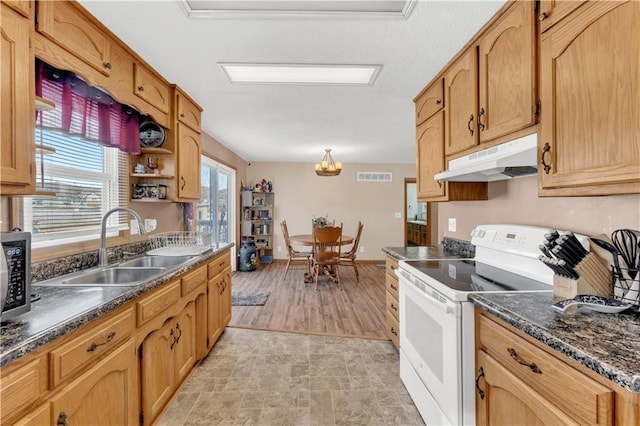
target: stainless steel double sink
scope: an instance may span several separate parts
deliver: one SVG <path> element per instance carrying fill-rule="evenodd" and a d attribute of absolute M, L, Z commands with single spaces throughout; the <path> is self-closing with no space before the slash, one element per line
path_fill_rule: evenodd
<path fill-rule="evenodd" d="M 144 255 L 144 256 L 129 260 L 115 265 L 85 270 L 45 281 L 34 283 L 34 285 L 51 286 L 100 286 L 123 287 L 135 286 L 160 276 L 187 263 L 196 256 L 162 256 Z"/>

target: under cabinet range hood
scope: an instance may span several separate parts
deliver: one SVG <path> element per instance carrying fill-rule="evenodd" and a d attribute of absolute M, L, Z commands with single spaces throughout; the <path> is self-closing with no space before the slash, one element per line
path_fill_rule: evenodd
<path fill-rule="evenodd" d="M 458 158 L 449 161 L 448 170 L 434 175 L 434 179 L 438 181 L 483 182 L 489 182 L 536 174 L 537 170 L 537 134 L 530 135 Z"/>

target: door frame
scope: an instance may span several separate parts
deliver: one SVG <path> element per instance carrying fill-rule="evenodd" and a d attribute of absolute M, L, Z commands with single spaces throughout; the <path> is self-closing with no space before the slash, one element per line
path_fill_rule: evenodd
<path fill-rule="evenodd" d="M 404 235 L 404 245 L 407 246 L 408 236 L 408 222 L 409 218 L 406 216 L 407 210 L 408 191 L 407 190 L 408 184 L 417 184 L 417 178 L 408 178 L 404 177 L 404 196 L 403 215 L 405 218 L 403 227 Z M 426 239 L 427 245 L 433 245 L 432 236 L 432 214 L 431 203 L 425 201 L 426 221 Z M 419 203 L 421 201 L 415 200 Z"/>

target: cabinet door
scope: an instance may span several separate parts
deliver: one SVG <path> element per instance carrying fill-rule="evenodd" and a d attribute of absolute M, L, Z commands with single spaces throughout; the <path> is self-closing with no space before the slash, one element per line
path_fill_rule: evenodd
<path fill-rule="evenodd" d="M 177 119 L 184 124 L 185 124 L 195 131 L 200 132 L 201 126 L 201 109 L 184 94 L 180 91 L 177 91 L 176 97 L 177 109 Z"/>
<path fill-rule="evenodd" d="M 427 120 L 417 128 L 416 134 L 417 142 L 417 196 L 419 200 L 436 198 L 445 196 L 446 184 L 435 180 L 434 175 L 445 169 L 444 148 L 444 112 L 442 111 Z"/>
<path fill-rule="evenodd" d="M 165 83 L 151 71 L 143 65 L 139 63 L 134 63 L 134 93 L 139 97 L 147 102 L 165 114 L 169 112 L 170 98 L 170 87 Z"/>
<path fill-rule="evenodd" d="M 179 122 L 177 126 L 178 134 L 178 147 L 177 151 L 178 165 L 178 178 L 177 187 L 178 198 L 185 199 L 199 200 L 201 196 L 200 179 L 200 134 Z"/>
<path fill-rule="evenodd" d="M 480 351 L 477 358 L 478 375 L 476 388 L 476 424 L 481 425 L 574 425 L 579 424 L 561 411 L 541 395 L 536 392 L 484 352 Z"/>
<path fill-rule="evenodd" d="M 529 126 L 535 123 L 535 54 L 536 50 L 534 18 L 534 2 L 525 1 L 515 4 L 482 38 L 479 43 L 479 99 L 478 122 L 480 141 L 485 142 Z"/>
<path fill-rule="evenodd" d="M 12 193 L 28 193 L 35 188 L 35 173 L 33 162 L 35 157 L 34 136 L 34 109 L 33 105 L 34 99 L 34 64 L 31 54 L 30 45 L 32 22 L 2 4 L 0 4 L 0 65 L 0 91 L 0 135 L 1 139 L 0 162 L 0 176 L 3 194 Z M 22 187 L 16 189 L 7 189 L 6 185 L 17 185 Z"/>
<path fill-rule="evenodd" d="M 569 16 L 542 35 L 541 50 L 541 93 L 542 107 L 540 144 L 542 167 L 538 174 L 542 188 L 592 187 L 592 194 L 637 192 L 640 179 L 640 45 L 640 1 L 623 2 L 590 2 L 577 9 Z M 597 187 L 605 184 L 615 184 L 607 188 Z"/>
<path fill-rule="evenodd" d="M 207 304 L 207 319 L 208 341 L 208 349 L 212 348 L 215 343 L 222 333 L 223 327 L 221 324 L 220 305 L 222 282 L 222 274 L 220 274 L 208 281 Z"/>
<path fill-rule="evenodd" d="M 172 320 L 174 332 L 174 342 L 173 349 L 175 360 L 176 386 L 180 384 L 191 370 L 196 361 L 196 319 L 195 302 L 193 301 L 188 303 L 181 313 Z"/>
<path fill-rule="evenodd" d="M 81 10 L 81 6 L 77 5 L 73 2 L 53 1 L 38 1 L 38 10 L 37 30 L 78 58 L 85 62 L 104 75 L 109 76 L 112 69 L 111 58 L 111 43 L 110 36 L 104 32 Z"/>
<path fill-rule="evenodd" d="M 448 112 L 445 135 L 446 139 L 445 148 L 445 154 L 450 155 L 475 146 L 478 144 L 477 119 L 477 55 L 475 47 L 468 49 L 447 71 L 445 77 L 445 100 Z"/>
<path fill-rule="evenodd" d="M 227 268 L 222 274 L 221 282 L 222 286 L 221 293 L 219 301 L 220 321 L 222 329 L 229 323 L 231 319 L 231 313 L 232 309 L 231 305 L 232 301 L 231 291 L 232 293 L 231 278 L 231 269 Z"/>
<path fill-rule="evenodd" d="M 550 28 L 553 25 L 558 22 L 576 8 L 587 1 L 585 0 L 540 0 L 538 19 L 540 23 L 540 31 L 543 32 Z"/>
<path fill-rule="evenodd" d="M 145 424 L 150 424 L 161 411 L 173 393 L 175 384 L 175 359 L 173 351 L 175 332 L 173 318 L 169 318 L 160 329 L 149 334 L 142 344 L 141 375 L 141 398 Z"/>
<path fill-rule="evenodd" d="M 429 87 L 415 99 L 416 117 L 416 125 L 420 124 L 444 107 L 443 84 L 444 83 L 443 79 L 439 79 Z"/>
<path fill-rule="evenodd" d="M 33 0 L 4 0 L 1 2 L 11 7 L 25 17 L 29 18 L 32 16 L 33 4 Z"/>
<path fill-rule="evenodd" d="M 130 341 L 113 352 L 65 388 L 51 400 L 51 405 L 53 420 L 59 424 L 82 425 L 100 424 L 107 425 L 139 425 L 139 418 L 137 360 L 134 341 Z"/>

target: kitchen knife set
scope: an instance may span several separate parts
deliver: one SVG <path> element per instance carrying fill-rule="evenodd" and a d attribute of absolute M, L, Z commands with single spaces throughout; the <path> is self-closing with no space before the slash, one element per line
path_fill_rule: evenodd
<path fill-rule="evenodd" d="M 537 258 L 554 272 L 554 295 L 564 298 L 572 298 L 580 294 L 589 294 L 607 297 L 611 295 L 611 276 L 609 270 L 596 258 L 594 254 L 587 251 L 577 237 L 572 232 L 561 234 L 557 231 L 545 234 L 545 241 L 539 247 L 542 254 Z"/>

